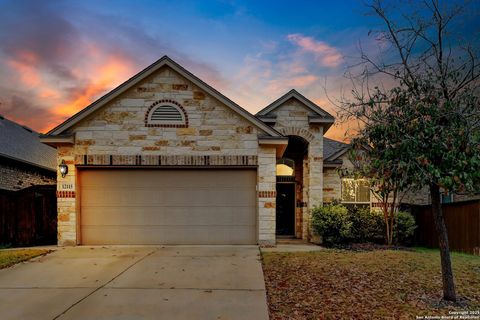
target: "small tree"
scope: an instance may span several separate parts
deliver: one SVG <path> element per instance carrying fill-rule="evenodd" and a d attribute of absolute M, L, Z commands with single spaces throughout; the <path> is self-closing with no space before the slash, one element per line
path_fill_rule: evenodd
<path fill-rule="evenodd" d="M 435 0 L 424 1 L 416 11 L 407 15 L 402 14 L 402 8 L 377 0 L 370 4 L 371 13 L 382 21 L 384 29 L 373 33 L 388 51 L 383 52 L 382 59 L 373 58 L 361 51 L 361 64 L 364 68 L 357 78 L 351 76 L 352 81 L 360 80 L 360 86 L 354 86 L 352 99 L 342 100 L 343 116 L 357 118 L 363 123 L 358 140 L 371 147 L 367 153 L 374 168 L 394 168 L 393 177 L 399 176 L 404 179 L 401 185 L 417 189 L 428 186 L 431 198 L 433 215 L 438 236 L 441 261 L 444 299 L 455 301 L 456 295 L 448 243 L 448 236 L 441 208 L 440 192 L 473 191 L 480 183 L 480 134 L 479 85 L 480 71 L 478 60 L 478 48 L 465 41 L 461 45 L 450 28 L 466 9 L 461 6 Z M 386 89 L 382 86 L 370 87 L 372 81 L 392 82 L 390 89 Z M 384 172 L 389 180 L 388 171 Z M 473 34 L 479 30 L 470 30 Z M 357 69 L 356 65 L 350 74 Z"/>
<path fill-rule="evenodd" d="M 399 208 L 401 191 L 404 191 L 407 187 L 405 175 L 406 173 L 400 166 L 398 159 L 393 157 L 391 153 L 385 153 L 385 148 L 381 144 L 375 143 L 363 136 L 353 138 L 352 145 L 353 147 L 349 155 L 353 168 L 340 169 L 340 175 L 366 178 L 369 182 L 370 190 L 381 205 L 380 208 L 383 215 L 385 226 L 385 241 L 387 245 L 392 245 L 394 238 L 394 230 L 397 213 Z M 389 157 L 389 159 L 382 159 L 385 161 L 379 161 L 380 157 Z"/>

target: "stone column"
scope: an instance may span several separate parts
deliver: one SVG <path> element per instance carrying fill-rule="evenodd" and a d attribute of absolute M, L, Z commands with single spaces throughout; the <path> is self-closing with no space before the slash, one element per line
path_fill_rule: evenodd
<path fill-rule="evenodd" d="M 276 226 L 275 222 L 276 216 L 276 151 L 275 147 L 259 146 L 258 161 L 258 185 L 257 189 L 258 201 L 258 241 L 259 245 L 270 246 L 275 245 L 276 241 L 275 230 Z"/>
<path fill-rule="evenodd" d="M 308 237 L 308 233 L 309 213 L 309 196 L 310 192 L 309 187 L 309 179 L 310 175 L 309 170 L 309 165 L 308 154 L 303 161 L 303 195 L 302 218 L 302 234 L 301 238 L 307 241 Z"/>
<path fill-rule="evenodd" d="M 77 197 L 76 190 L 76 170 L 74 160 L 73 148 L 69 146 L 58 146 L 57 151 L 58 155 L 57 160 L 57 165 L 59 165 L 63 159 L 68 167 L 68 173 L 64 178 L 57 169 L 57 218 L 58 246 L 73 246 L 77 244 L 78 218 L 76 213 L 77 209 L 77 205 L 76 201 Z"/>
<path fill-rule="evenodd" d="M 308 152 L 308 201 L 306 213 L 304 217 L 303 232 L 303 238 L 306 239 L 310 237 L 311 211 L 316 206 L 321 206 L 323 203 L 323 131 L 320 127 L 320 131 L 315 133 L 315 139 L 310 142 Z"/>

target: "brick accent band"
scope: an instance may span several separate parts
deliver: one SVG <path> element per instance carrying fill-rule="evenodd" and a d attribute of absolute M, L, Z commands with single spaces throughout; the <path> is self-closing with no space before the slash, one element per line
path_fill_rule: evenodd
<path fill-rule="evenodd" d="M 56 193 L 56 197 L 59 198 L 75 198 L 75 191 L 58 191 L 57 189 Z"/>
<path fill-rule="evenodd" d="M 259 191 L 258 193 L 258 197 L 261 198 L 275 198 L 276 196 L 276 191 Z"/>
<path fill-rule="evenodd" d="M 303 202 L 299 201 L 296 203 L 296 207 L 299 208 L 306 208 L 307 206 L 307 202 Z"/>
<path fill-rule="evenodd" d="M 383 203 L 379 202 L 372 202 L 371 205 L 371 207 L 376 208 L 381 208 L 383 207 Z M 393 204 L 391 203 L 386 204 L 389 206 L 387 207 L 391 207 Z"/>
<path fill-rule="evenodd" d="M 233 156 L 206 155 L 198 156 L 168 155 L 112 155 L 107 154 L 103 155 L 75 155 L 75 165 L 108 166 L 157 166 L 161 167 L 166 166 L 256 166 L 258 163 L 258 156 L 252 156 L 243 155 Z"/>
<path fill-rule="evenodd" d="M 297 127 L 286 127 L 284 128 L 280 128 L 276 130 L 286 136 L 295 135 L 295 136 L 299 136 L 303 138 L 309 142 L 312 142 L 315 138 L 315 137 L 312 133 L 305 129 Z"/>

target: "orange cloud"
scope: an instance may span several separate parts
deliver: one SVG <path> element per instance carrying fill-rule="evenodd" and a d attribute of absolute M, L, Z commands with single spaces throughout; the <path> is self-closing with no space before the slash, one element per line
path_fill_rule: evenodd
<path fill-rule="evenodd" d="M 310 85 L 319 80 L 317 76 L 310 74 L 305 75 L 293 75 L 289 77 L 271 80 L 266 89 L 268 93 L 276 95 L 282 94 L 289 90 L 293 88 L 302 88 Z"/>
<path fill-rule="evenodd" d="M 25 119 L 14 119 L 28 125 L 39 131 L 47 131 L 90 104 L 99 97 L 131 76 L 134 67 L 128 59 L 120 55 L 110 54 L 103 52 L 93 44 L 86 46 L 89 55 L 78 68 L 71 70 L 76 79 L 73 83 L 63 84 L 74 87 L 73 92 L 60 87 L 56 78 L 51 76 L 47 71 L 43 70 L 38 57 L 35 53 L 28 51 L 22 51 L 13 58 L 7 61 L 8 66 L 15 72 L 21 84 L 29 88 L 31 94 L 28 98 L 32 101 L 39 101 L 39 105 L 33 106 L 46 115 L 31 119 L 32 114 L 25 114 Z"/>
<path fill-rule="evenodd" d="M 118 85 L 126 79 L 127 79 L 133 68 L 129 61 L 119 56 L 110 56 L 105 58 L 105 62 L 103 62 L 99 65 L 94 64 L 89 66 L 88 69 L 92 76 L 89 82 L 85 88 L 79 88 L 74 94 L 72 99 L 65 101 L 55 106 L 52 110 L 57 114 L 67 117 L 74 114 L 90 104 L 103 93 Z"/>
<path fill-rule="evenodd" d="M 41 77 L 38 69 L 37 68 L 38 57 L 32 52 L 28 51 L 21 51 L 15 59 L 11 59 L 6 62 L 19 76 L 22 83 L 30 87 L 38 86 L 41 82 Z"/>
<path fill-rule="evenodd" d="M 314 38 L 305 36 L 301 34 L 291 34 L 287 36 L 287 39 L 301 48 L 305 52 L 313 53 L 318 61 L 324 66 L 329 67 L 335 67 L 341 64 L 343 57 L 337 49 L 329 45 L 324 42 L 315 40 Z"/>
<path fill-rule="evenodd" d="M 338 112 L 338 106 L 335 106 L 335 102 L 331 101 L 327 97 L 321 98 L 313 99 L 313 102 L 320 106 L 320 107 L 328 112 L 336 118 L 334 125 L 330 127 L 328 131 L 325 134 L 326 137 L 339 141 L 342 141 L 347 143 L 357 134 L 359 129 L 359 125 L 358 121 L 351 119 L 347 120 L 343 120 L 339 117 Z"/>
<path fill-rule="evenodd" d="M 56 88 L 52 87 L 42 76 L 42 71 L 39 65 L 39 58 L 34 52 L 23 50 L 18 53 L 15 58 L 7 61 L 8 66 L 14 71 L 20 81 L 24 86 L 28 87 L 30 91 L 36 93 L 37 97 L 43 100 L 49 100 L 57 98 L 60 96 L 60 91 Z"/>

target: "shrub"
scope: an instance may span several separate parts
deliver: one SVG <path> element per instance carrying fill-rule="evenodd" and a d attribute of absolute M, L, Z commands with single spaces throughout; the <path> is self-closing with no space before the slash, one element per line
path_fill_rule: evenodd
<path fill-rule="evenodd" d="M 316 207 L 312 210 L 312 227 L 315 233 L 321 236 L 324 245 L 329 246 L 347 243 L 351 237 L 351 231 L 352 223 L 349 219 L 349 214 L 347 208 L 341 205 L 336 204 Z"/>
<path fill-rule="evenodd" d="M 399 211 L 397 215 L 397 222 L 394 234 L 397 244 L 406 245 L 411 245 L 413 241 L 413 237 L 415 229 L 417 228 L 415 220 L 413 216 L 408 212 L 403 211 Z"/>
<path fill-rule="evenodd" d="M 384 243 L 384 220 L 382 214 L 372 210 L 371 212 L 369 208 L 361 208 L 353 207 L 349 209 L 349 219 L 352 223 L 351 236 L 351 242 L 362 243 L 368 242 L 379 243 Z"/>
<path fill-rule="evenodd" d="M 380 244 L 385 244 L 385 232 L 386 228 L 384 218 L 381 212 L 364 208 L 353 207 L 347 208 L 340 204 L 332 204 L 321 207 L 314 207 L 312 214 L 312 227 L 314 232 L 322 237 L 322 243 L 327 246 L 333 246 L 354 243 L 365 243 L 370 242 Z M 397 215 L 397 220 L 394 229 L 394 239 L 397 245 L 411 245 L 413 241 L 413 237 L 416 226 L 414 217 L 409 212 L 399 211 Z"/>

